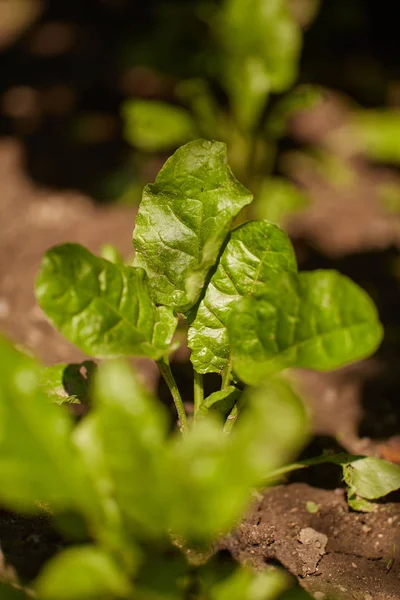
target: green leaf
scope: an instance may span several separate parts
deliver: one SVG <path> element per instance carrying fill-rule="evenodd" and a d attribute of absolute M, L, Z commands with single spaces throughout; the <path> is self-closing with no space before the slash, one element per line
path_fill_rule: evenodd
<path fill-rule="evenodd" d="M 131 99 L 125 102 L 122 108 L 122 116 L 124 123 L 124 135 L 128 143 L 142 150 L 149 151 L 156 151 L 167 150 L 181 145 L 196 137 L 196 126 L 189 112 L 181 107 L 154 100 Z"/>
<path fill-rule="evenodd" d="M 245 383 L 254 384 L 262 380 L 267 373 L 289 367 L 300 367 L 321 370 L 331 370 L 367 356 L 376 350 L 382 340 L 382 329 L 375 306 L 365 291 L 346 277 L 334 271 L 315 271 L 296 274 L 281 274 L 257 297 L 245 297 L 230 313 L 228 320 L 229 338 L 232 350 L 234 372 Z"/>
<path fill-rule="evenodd" d="M 191 360 L 196 370 L 201 373 L 220 372 L 225 368 L 230 358 L 230 348 L 227 327 L 227 320 L 233 306 L 244 296 L 254 294 L 281 271 L 296 271 L 296 262 L 293 249 L 288 237 L 279 227 L 266 221 L 250 221 L 236 228 L 232 233 L 221 257 L 216 271 L 209 282 L 205 295 L 199 306 L 196 316 L 188 332 L 188 344 L 192 351 Z"/>
<path fill-rule="evenodd" d="M 260 219 L 266 219 L 279 225 L 283 224 L 288 216 L 303 209 L 307 206 L 307 194 L 289 181 L 278 177 L 274 177 L 263 180 L 260 186 L 259 192 L 255 203 L 256 217 Z"/>
<path fill-rule="evenodd" d="M 207 413 L 209 409 L 215 409 L 223 415 L 226 415 L 233 406 L 237 400 L 241 393 L 241 390 L 231 385 L 224 389 L 214 392 L 207 397 L 201 405 L 198 412 L 199 416 Z"/>
<path fill-rule="evenodd" d="M 195 304 L 199 297 L 209 270 L 215 263 L 233 220 L 242 208 L 252 200 L 252 194 L 236 180 L 227 163 L 226 147 L 223 143 L 196 140 L 178 149 L 160 171 L 154 184 L 146 186 L 137 217 L 134 235 L 134 244 L 136 251 L 135 265 L 146 269 L 156 303 L 170 306 L 179 312 L 185 313 Z"/>
<path fill-rule="evenodd" d="M 72 421 L 66 412 L 50 403 L 48 398 L 40 388 L 41 369 L 28 357 L 18 352 L 8 343 L 0 337 L 0 480 L 8 484 L 0 486 L 0 500 L 8 507 L 29 512 L 38 512 L 39 504 L 56 509 L 73 509 L 96 514 L 97 506 L 94 500 L 91 487 L 79 462 L 71 439 Z"/>
<path fill-rule="evenodd" d="M 193 543 L 207 542 L 229 530 L 242 515 L 251 500 L 251 490 L 264 483 L 265 473 L 280 466 L 293 457 L 304 444 L 308 431 L 307 419 L 303 404 L 286 382 L 271 378 L 265 386 L 244 391 L 245 408 L 230 436 L 222 436 L 220 421 L 212 417 L 210 413 L 182 438 L 175 438 L 167 455 L 170 466 L 170 487 L 174 490 L 170 519 L 170 529 Z"/>
<path fill-rule="evenodd" d="M 150 296 L 147 279 L 144 270 L 113 263 L 95 256 L 79 244 L 65 244 L 51 249 L 45 254 L 36 283 L 36 294 L 39 304 L 55 327 L 68 339 L 89 355 L 100 357 L 113 357 L 123 355 L 141 355 L 156 359 L 168 352 L 168 347 L 178 321 L 167 307 L 156 307 Z"/>
<path fill-rule="evenodd" d="M 343 474 L 345 482 L 350 487 L 350 492 L 368 500 L 372 500 L 380 498 L 396 490 L 400 489 L 400 466 L 387 461 L 372 457 L 356 458 L 350 462 L 343 464 Z"/>
<path fill-rule="evenodd" d="M 354 120 L 353 127 L 348 133 L 349 137 L 354 135 L 354 130 L 360 141 L 363 149 L 368 157 L 374 160 L 392 163 L 400 163 L 400 112 L 393 110 L 362 110 L 355 113 L 353 117 Z"/>
<path fill-rule="evenodd" d="M 40 600 L 106 600 L 128 598 L 132 589 L 128 578 L 111 556 L 110 556 L 98 547 L 88 546 L 75 547 L 65 550 L 47 563 L 34 584 Z"/>
<path fill-rule="evenodd" d="M 210 600 L 276 600 L 290 585 L 290 578 L 285 571 L 276 569 L 258 573 L 242 567 L 234 571 L 232 575 L 215 585 L 210 591 Z"/>
<path fill-rule="evenodd" d="M 300 28 L 291 15 L 285 0 L 225 0 L 218 21 L 219 34 L 225 50 L 225 63 L 224 68 L 225 86 L 230 96 L 235 116 L 242 127 L 248 130 L 253 128 L 261 114 L 269 93 L 283 92 L 292 85 L 297 75 L 301 41 Z"/>
<path fill-rule="evenodd" d="M 147 536 L 161 536 L 166 535 L 165 493 L 171 484 L 166 480 L 164 454 L 168 423 L 164 407 L 144 389 L 127 363 L 118 361 L 100 364 L 95 380 L 94 393 L 94 404 L 89 429 L 83 422 L 83 431 L 78 433 L 82 452 L 86 454 L 94 477 L 104 482 L 105 489 L 109 488 L 125 523 L 129 526 L 131 532 L 144 531 Z M 84 451 L 86 446 L 90 452 Z"/>
<path fill-rule="evenodd" d="M 61 363 L 44 368 L 40 378 L 40 385 L 43 391 L 48 395 L 51 400 L 57 404 L 72 403 L 79 403 L 88 404 L 89 400 L 89 389 L 90 381 L 96 367 L 96 364 L 92 361 L 85 361 L 81 363 L 72 364 Z"/>

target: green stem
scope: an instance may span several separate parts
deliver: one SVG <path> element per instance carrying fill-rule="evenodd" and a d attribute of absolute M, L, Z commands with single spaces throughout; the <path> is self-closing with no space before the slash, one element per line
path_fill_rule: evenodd
<path fill-rule="evenodd" d="M 177 385 L 172 373 L 169 362 L 168 357 L 164 357 L 157 361 L 158 366 L 163 377 L 170 390 L 172 396 L 174 401 L 178 416 L 179 420 L 179 428 L 182 433 L 187 429 L 188 425 L 187 417 L 181 396 Z"/>
<path fill-rule="evenodd" d="M 194 370 L 194 411 L 195 417 L 198 411 L 204 400 L 204 394 L 203 375 Z"/>
<path fill-rule="evenodd" d="M 230 359 L 229 361 L 225 367 L 222 372 L 222 379 L 221 390 L 223 390 L 229 387 L 231 378 L 231 371 L 232 367 Z"/>
<path fill-rule="evenodd" d="M 223 433 L 227 435 L 230 435 L 236 422 L 244 403 L 245 399 L 243 392 L 239 397 L 238 401 L 236 403 L 231 410 L 224 424 Z"/>

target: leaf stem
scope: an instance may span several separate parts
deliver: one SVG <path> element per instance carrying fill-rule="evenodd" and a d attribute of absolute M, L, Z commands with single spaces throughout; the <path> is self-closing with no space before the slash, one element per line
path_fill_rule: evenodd
<path fill-rule="evenodd" d="M 169 362 L 168 357 L 163 357 L 156 362 L 164 379 L 170 391 L 174 401 L 178 416 L 179 420 L 179 427 L 182 434 L 188 428 L 188 422 L 187 417 L 181 396 L 177 385 L 172 373 Z"/>
<path fill-rule="evenodd" d="M 234 405 L 231 410 L 224 424 L 223 433 L 227 435 L 230 435 L 236 422 L 245 401 L 245 397 L 243 393 L 239 397 L 238 401 Z"/>
<path fill-rule="evenodd" d="M 229 361 L 224 368 L 222 372 L 222 379 L 221 390 L 223 390 L 229 387 L 231 378 L 231 371 L 232 367 L 230 359 Z"/>
<path fill-rule="evenodd" d="M 196 415 L 198 411 L 204 400 L 204 394 L 203 375 L 194 370 L 194 414 Z"/>

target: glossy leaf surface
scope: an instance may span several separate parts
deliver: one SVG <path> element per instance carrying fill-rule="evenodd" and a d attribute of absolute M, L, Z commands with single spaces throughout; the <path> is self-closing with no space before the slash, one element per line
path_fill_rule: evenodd
<path fill-rule="evenodd" d="M 113 357 L 123 355 L 141 355 L 157 359 L 167 352 L 177 322 L 171 311 L 164 307 L 156 307 L 150 296 L 147 279 L 144 270 L 113 263 L 95 256 L 79 244 L 66 244 L 50 249 L 45 255 L 36 283 L 36 294 L 39 304 L 55 327 L 69 340 L 74 343 L 87 354 L 98 357 Z"/>
<path fill-rule="evenodd" d="M 376 350 L 382 338 L 382 328 L 373 302 L 362 289 L 346 277 L 334 271 L 316 271 L 297 274 L 282 274 L 256 298 L 247 297 L 231 311 L 228 321 L 229 338 L 232 349 L 234 373 L 245 383 L 254 384 L 262 380 L 267 373 L 289 367 L 300 367 L 321 370 L 331 370 L 353 361 L 366 357 Z"/>
<path fill-rule="evenodd" d="M 266 221 L 250 221 L 236 228 L 231 234 L 225 249 L 219 261 L 217 269 L 209 283 L 204 297 L 200 304 L 188 334 L 188 343 L 192 351 L 191 360 L 196 370 L 201 373 L 214 372 L 221 372 L 230 358 L 230 348 L 227 329 L 227 319 L 233 305 L 244 296 L 255 294 L 281 271 L 296 271 L 296 262 L 293 249 L 288 237 L 279 227 Z"/>
<path fill-rule="evenodd" d="M 134 146 L 146 151 L 158 151 L 170 149 L 185 143 L 196 137 L 196 126 L 190 114 L 186 109 L 159 101 L 151 100 L 134 99 L 128 101 L 123 105 L 122 112 L 124 123 L 124 134 L 127 141 Z"/>
<path fill-rule="evenodd" d="M 345 482 L 350 487 L 350 492 L 368 500 L 372 500 L 380 498 L 396 490 L 400 489 L 400 466 L 374 457 L 366 457 L 357 459 L 343 465 L 343 473 Z"/>
<path fill-rule="evenodd" d="M 170 306 L 179 312 L 187 312 L 197 301 L 209 270 L 214 264 L 235 217 L 252 198 L 252 194 L 236 180 L 227 164 L 226 145 L 221 143 L 197 140 L 180 148 L 165 164 L 159 173 L 154 184 L 146 186 L 137 217 L 134 233 L 134 244 L 136 251 L 135 265 L 145 269 L 149 277 L 154 299 L 159 304 Z"/>

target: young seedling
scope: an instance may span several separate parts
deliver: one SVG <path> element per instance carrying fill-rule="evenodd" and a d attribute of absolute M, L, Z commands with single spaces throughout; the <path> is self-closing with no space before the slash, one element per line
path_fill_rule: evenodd
<path fill-rule="evenodd" d="M 132 266 L 111 262 L 95 256 L 78 244 L 67 244 L 50 249 L 44 258 L 36 285 L 37 300 L 50 320 L 64 336 L 90 355 L 99 358 L 110 358 L 125 355 L 150 357 L 156 361 L 174 399 L 181 430 L 185 431 L 189 425 L 181 395 L 170 368 L 169 357 L 174 348 L 173 338 L 179 314 L 188 322 L 188 340 L 194 372 L 194 420 L 211 409 L 221 408 L 226 418 L 225 431 L 230 432 L 243 403 L 243 390 L 246 385 L 258 385 L 267 376 L 292 366 L 324 370 L 334 369 L 372 354 L 381 342 L 382 331 L 375 306 L 364 290 L 336 271 L 298 272 L 294 252 L 288 237 L 281 228 L 265 220 L 248 221 L 230 230 L 241 209 L 252 201 L 252 195 L 233 175 L 228 165 L 225 144 L 197 139 L 178 149 L 160 171 L 154 183 L 145 187 L 134 230 L 133 242 L 136 253 Z M 216 372 L 221 375 L 221 390 L 204 399 L 203 375 Z"/>

